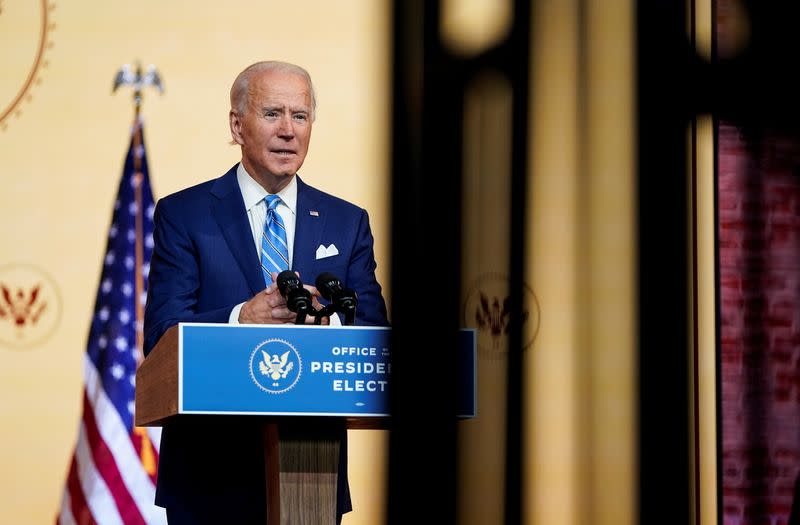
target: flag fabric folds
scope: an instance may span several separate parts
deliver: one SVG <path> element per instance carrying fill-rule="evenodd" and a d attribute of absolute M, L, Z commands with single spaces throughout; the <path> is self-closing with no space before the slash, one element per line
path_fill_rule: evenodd
<path fill-rule="evenodd" d="M 166 523 L 165 510 L 154 505 L 155 485 L 161 429 L 134 427 L 135 373 L 142 354 L 141 324 L 152 246 L 154 200 L 152 195 L 140 121 L 137 117 L 132 132 L 132 136 L 114 207 L 84 360 L 84 386 L 77 442 L 69 470 L 56 524 L 120 524 L 129 525 Z"/>

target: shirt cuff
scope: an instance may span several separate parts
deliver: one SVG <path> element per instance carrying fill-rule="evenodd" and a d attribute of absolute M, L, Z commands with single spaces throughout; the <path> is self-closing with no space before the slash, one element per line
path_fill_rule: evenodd
<path fill-rule="evenodd" d="M 245 303 L 240 303 L 232 309 L 231 313 L 229 317 L 229 324 L 240 324 L 239 321 L 239 315 L 242 308 Z"/>
<path fill-rule="evenodd" d="M 342 326 L 342 324 L 338 313 L 332 313 L 330 316 L 330 326 Z"/>

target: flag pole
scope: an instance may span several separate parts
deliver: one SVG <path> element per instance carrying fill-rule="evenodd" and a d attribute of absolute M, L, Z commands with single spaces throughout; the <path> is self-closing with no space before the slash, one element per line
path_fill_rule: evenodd
<path fill-rule="evenodd" d="M 144 175 L 142 171 L 143 143 L 141 118 L 142 88 L 147 85 L 153 85 L 163 94 L 163 88 L 159 74 L 152 64 L 143 75 L 141 64 L 137 62 L 136 69 L 132 70 L 129 65 L 123 65 L 116 75 L 112 93 L 121 85 L 133 85 L 134 114 L 133 127 L 133 173 L 134 199 L 136 211 L 135 218 L 135 330 L 136 337 L 135 354 L 137 368 L 144 358 L 143 350 L 144 338 L 143 334 L 144 312 L 144 277 L 143 273 L 144 257 L 144 229 L 143 225 L 144 215 L 142 190 Z M 141 461 L 146 472 L 151 476 L 156 474 L 156 463 L 152 444 L 145 428 L 135 426 L 133 431 L 141 440 Z"/>
<path fill-rule="evenodd" d="M 133 177 L 136 209 L 135 220 L 135 291 L 136 323 L 135 327 L 136 339 L 136 351 L 137 367 L 144 358 L 143 349 L 143 328 L 144 314 L 142 297 L 144 293 L 143 269 L 143 224 L 142 193 L 141 151 L 142 141 L 142 130 L 140 122 L 141 88 L 138 84 L 134 92 L 134 131 L 133 135 L 134 149 L 134 173 Z M 137 76 L 141 75 L 140 65 L 137 69 Z"/>
<path fill-rule="evenodd" d="M 144 289 L 144 279 L 142 270 L 144 259 L 144 247 L 143 216 L 144 212 L 142 204 L 142 128 L 140 118 L 142 99 L 142 88 L 147 85 L 153 86 L 163 93 L 163 88 L 160 76 L 155 67 L 151 64 L 143 74 L 141 64 L 137 62 L 136 69 L 132 70 L 130 65 L 123 65 L 116 75 L 112 93 L 121 85 L 133 85 L 134 112 L 133 133 L 133 151 L 134 173 L 133 178 L 136 210 L 135 219 L 135 275 L 136 355 L 137 365 L 144 359 L 143 350 L 143 331 L 144 309 L 143 303 Z"/>

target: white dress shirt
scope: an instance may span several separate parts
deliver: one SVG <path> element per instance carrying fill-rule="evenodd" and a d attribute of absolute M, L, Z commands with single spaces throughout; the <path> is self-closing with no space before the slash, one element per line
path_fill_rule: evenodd
<path fill-rule="evenodd" d="M 270 194 L 249 175 L 240 162 L 237 168 L 237 180 L 247 213 L 256 252 L 260 260 L 261 241 L 267 214 L 267 206 L 264 198 Z M 275 210 L 280 216 L 284 224 L 287 238 L 289 265 L 291 269 L 293 259 L 294 237 L 296 226 L 297 185 L 296 175 L 294 176 L 286 187 L 277 193 L 281 200 Z M 244 302 L 234 307 L 229 317 L 229 323 L 238 324 L 239 315 Z M 340 320 L 337 315 L 331 315 L 331 325 L 341 325 Z"/>
<path fill-rule="evenodd" d="M 242 194 L 252 232 L 255 249 L 260 258 L 260 251 L 267 211 L 267 206 L 264 199 L 269 193 L 249 175 L 241 163 L 237 169 L 237 181 Z M 296 177 L 292 177 L 290 183 L 277 193 L 281 200 L 276 209 L 282 220 L 285 228 L 288 247 L 289 267 L 291 268 L 293 257 L 294 236 L 296 225 L 297 184 Z"/>

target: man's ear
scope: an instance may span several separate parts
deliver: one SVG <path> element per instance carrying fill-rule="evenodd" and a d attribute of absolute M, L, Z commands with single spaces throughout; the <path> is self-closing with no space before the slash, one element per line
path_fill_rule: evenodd
<path fill-rule="evenodd" d="M 237 112 L 232 108 L 229 113 L 229 120 L 232 139 L 232 144 L 236 144 L 243 145 L 244 143 L 242 132 L 242 125 L 241 120 Z"/>

